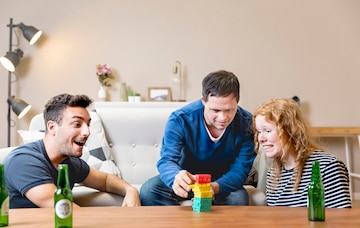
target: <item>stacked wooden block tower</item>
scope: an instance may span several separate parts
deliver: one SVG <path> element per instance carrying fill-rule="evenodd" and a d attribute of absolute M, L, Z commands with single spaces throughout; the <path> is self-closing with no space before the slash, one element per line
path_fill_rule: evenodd
<path fill-rule="evenodd" d="M 192 204 L 193 211 L 202 212 L 209 211 L 211 210 L 212 200 L 212 193 L 210 189 L 211 175 L 209 174 L 196 174 L 196 183 L 191 185 L 192 190 L 194 193 L 194 197 L 193 206 Z"/>

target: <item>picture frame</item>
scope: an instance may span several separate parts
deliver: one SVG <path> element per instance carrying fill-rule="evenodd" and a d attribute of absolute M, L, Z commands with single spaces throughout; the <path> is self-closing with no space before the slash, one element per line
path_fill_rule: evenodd
<path fill-rule="evenodd" d="M 172 95 L 171 88 L 169 87 L 148 87 L 148 101 L 155 102 L 168 102 L 172 101 Z"/>

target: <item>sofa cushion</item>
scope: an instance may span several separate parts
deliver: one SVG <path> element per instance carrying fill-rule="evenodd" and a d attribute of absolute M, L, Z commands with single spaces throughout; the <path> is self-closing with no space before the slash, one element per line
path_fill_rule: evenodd
<path fill-rule="evenodd" d="M 90 135 L 83 150 L 83 154 L 81 158 L 89 164 L 89 166 L 101 171 L 119 176 L 121 177 L 120 169 L 116 166 L 113 160 L 108 143 L 106 139 L 104 130 L 101 121 L 96 112 L 91 111 L 90 114 L 91 119 L 90 130 Z M 44 132 L 43 128 L 38 130 L 32 130 L 28 131 L 24 130 L 17 130 L 22 139 L 24 143 L 27 143 L 41 139 L 44 137 Z M 40 121 L 44 120 L 41 118 L 36 118 Z M 44 124 L 38 124 L 38 126 L 44 126 Z"/>
<path fill-rule="evenodd" d="M 95 189 L 90 188 L 83 186 L 75 185 L 72 191 L 73 195 L 73 199 L 76 204 L 82 207 L 93 206 L 91 207 L 98 206 L 121 206 L 123 201 L 123 197 L 119 195 L 105 192 L 101 192 Z"/>

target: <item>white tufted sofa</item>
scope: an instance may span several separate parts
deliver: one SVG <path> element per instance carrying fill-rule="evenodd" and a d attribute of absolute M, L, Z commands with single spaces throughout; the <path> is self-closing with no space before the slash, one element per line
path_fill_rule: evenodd
<path fill-rule="evenodd" d="M 156 167 L 156 163 L 159 158 L 163 132 L 167 120 L 171 112 L 187 104 L 182 102 L 142 102 L 138 103 L 118 102 L 95 102 L 94 107 L 104 127 L 105 133 L 112 157 L 115 163 L 120 170 L 122 178 L 139 189 L 144 182 L 150 178 L 158 174 Z M 113 205 L 121 205 L 121 197 L 112 194 L 104 193 L 100 193 L 95 190 L 79 186 L 73 188 L 74 201 L 82 206 Z M 250 201 L 250 205 L 266 205 L 264 192 L 250 186 L 245 186 L 249 194 Z M 29 130 L 44 130 L 44 124 L 41 113 L 33 118 L 30 124 Z M 5 156 L 2 150 L 9 152 L 9 148 L 0 149 L 0 161 L 2 156 Z"/>

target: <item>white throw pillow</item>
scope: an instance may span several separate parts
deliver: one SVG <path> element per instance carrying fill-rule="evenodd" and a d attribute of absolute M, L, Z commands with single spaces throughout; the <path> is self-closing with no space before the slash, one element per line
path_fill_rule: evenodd
<path fill-rule="evenodd" d="M 38 140 L 43 138 L 44 136 L 44 132 L 42 131 L 33 131 L 21 130 L 17 130 L 18 134 L 20 135 L 22 139 L 24 144 Z"/>
<path fill-rule="evenodd" d="M 101 171 L 115 175 L 121 177 L 120 169 L 116 166 L 111 155 L 110 148 L 106 139 L 104 130 L 101 121 L 99 117 L 95 111 L 91 111 L 90 114 L 91 119 L 90 130 L 90 135 L 83 150 L 83 154 L 81 158 L 89 164 L 89 166 Z M 44 131 L 36 131 L 18 130 L 17 132 L 21 137 L 24 143 L 24 144 L 38 140 L 44 137 Z"/>

